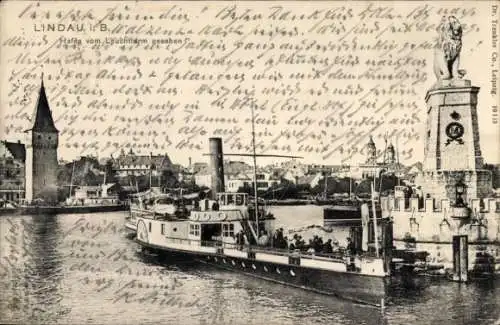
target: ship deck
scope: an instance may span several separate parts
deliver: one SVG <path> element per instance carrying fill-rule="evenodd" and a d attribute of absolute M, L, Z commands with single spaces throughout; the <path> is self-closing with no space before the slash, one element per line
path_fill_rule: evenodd
<path fill-rule="evenodd" d="M 169 245 L 156 245 L 135 239 L 140 245 L 160 254 L 167 260 L 172 256 L 181 256 L 221 268 L 234 271 L 266 280 L 323 294 L 337 296 L 357 303 L 374 306 L 381 306 L 385 295 L 387 277 L 385 273 L 374 273 L 364 272 L 350 270 L 345 258 L 340 253 L 330 254 L 314 254 L 302 252 L 252 246 L 237 247 L 236 245 L 222 245 L 212 242 L 205 242 L 196 247 L 191 240 L 170 238 Z M 375 257 L 370 262 L 378 263 Z"/>

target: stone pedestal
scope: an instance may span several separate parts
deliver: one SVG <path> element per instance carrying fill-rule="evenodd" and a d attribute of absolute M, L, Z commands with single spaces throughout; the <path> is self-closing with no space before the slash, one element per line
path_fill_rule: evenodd
<path fill-rule="evenodd" d="M 424 194 L 429 194 L 438 201 L 442 199 L 449 199 L 453 202 L 456 198 L 455 187 L 458 182 L 463 182 L 466 187 L 465 200 L 473 198 L 483 198 L 490 194 L 492 187 L 491 172 L 482 169 L 483 161 L 480 146 L 477 113 L 477 95 L 480 87 L 471 86 L 470 80 L 452 79 L 450 80 L 441 80 L 428 91 L 425 99 L 427 104 L 427 119 L 424 154 L 423 171 L 416 179 L 416 183 L 421 187 Z"/>

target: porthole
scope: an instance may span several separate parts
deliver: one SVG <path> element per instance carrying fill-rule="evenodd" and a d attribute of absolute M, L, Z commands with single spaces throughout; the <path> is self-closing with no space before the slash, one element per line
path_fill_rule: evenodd
<path fill-rule="evenodd" d="M 175 228 L 174 226 L 173 231 L 176 232 L 177 230 L 176 226 Z"/>
<path fill-rule="evenodd" d="M 280 268 L 276 268 L 276 272 L 279 274 L 281 274 L 280 270 L 278 269 Z"/>
<path fill-rule="evenodd" d="M 243 261 L 241 264 L 244 269 L 246 267 Z"/>
<path fill-rule="evenodd" d="M 293 276 L 295 276 L 295 274 L 293 270 L 290 270 L 290 274 Z"/>
<path fill-rule="evenodd" d="M 252 267 L 255 271 L 256 269 L 256 268 L 255 264 L 252 264 Z"/>
<path fill-rule="evenodd" d="M 268 272 L 268 270 L 266 266 L 263 267 L 263 268 L 265 272 Z"/>
<path fill-rule="evenodd" d="M 231 261 L 233 266 L 236 264 L 234 260 Z"/>

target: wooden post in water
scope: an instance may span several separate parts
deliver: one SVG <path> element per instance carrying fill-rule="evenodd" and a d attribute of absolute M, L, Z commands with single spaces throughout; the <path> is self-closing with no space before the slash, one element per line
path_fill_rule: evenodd
<path fill-rule="evenodd" d="M 389 275 L 391 272 L 392 255 L 393 249 L 393 222 L 387 218 L 386 220 L 382 221 L 383 227 L 382 226 L 383 232 L 382 236 L 383 240 L 383 247 L 384 265 L 384 269 Z"/>
<path fill-rule="evenodd" d="M 453 264 L 454 268 L 453 277 L 453 281 L 462 282 L 468 282 L 468 239 L 467 235 L 457 235 L 453 237 Z"/>
<path fill-rule="evenodd" d="M 362 251 L 364 252 L 368 251 L 368 247 L 369 225 L 369 220 L 370 216 L 369 213 L 369 208 L 367 203 L 363 203 L 361 206 L 361 211 L 362 231 Z"/>

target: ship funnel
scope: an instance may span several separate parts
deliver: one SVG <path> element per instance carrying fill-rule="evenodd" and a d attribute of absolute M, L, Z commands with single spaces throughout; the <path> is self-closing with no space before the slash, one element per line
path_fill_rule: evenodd
<path fill-rule="evenodd" d="M 223 154 L 222 145 L 222 138 L 210 138 L 209 141 L 210 153 L 211 175 L 211 185 L 212 199 L 216 200 L 217 193 L 223 192 L 225 191 L 224 176 Z"/>

